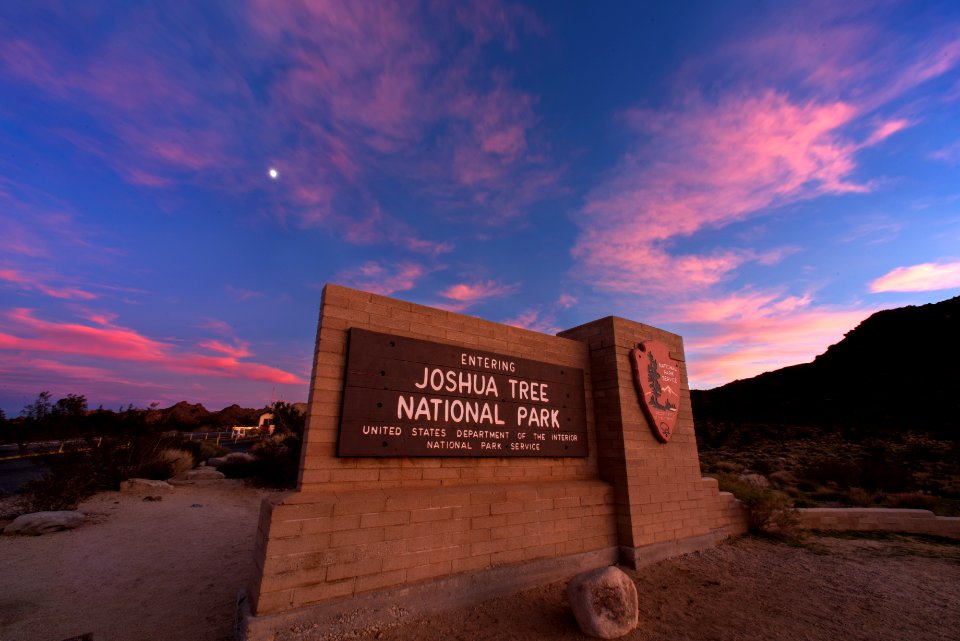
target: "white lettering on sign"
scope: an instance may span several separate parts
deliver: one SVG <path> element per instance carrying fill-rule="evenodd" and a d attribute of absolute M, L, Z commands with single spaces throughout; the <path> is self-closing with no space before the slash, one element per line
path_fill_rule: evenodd
<path fill-rule="evenodd" d="M 559 429 L 560 426 L 558 418 L 559 410 L 555 409 L 550 409 L 521 406 L 517 408 L 517 423 L 519 426 L 538 427 L 550 427 Z"/>
<path fill-rule="evenodd" d="M 548 383 L 531 382 L 520 380 L 508 379 L 510 386 L 512 398 L 518 398 L 521 400 L 527 400 L 548 403 L 547 391 Z"/>
<path fill-rule="evenodd" d="M 462 366 L 478 367 L 503 372 L 516 372 L 516 367 L 515 362 L 511 361 L 507 361 L 493 357 L 474 355 L 462 353 L 460 360 Z"/>
<path fill-rule="evenodd" d="M 445 371 L 439 368 L 432 369 L 425 367 L 422 381 L 413 384 L 416 388 L 421 389 L 429 388 L 433 391 L 455 392 L 461 394 L 474 394 L 498 397 L 499 395 L 495 380 L 492 376 L 456 370 L 449 370 Z"/>
<path fill-rule="evenodd" d="M 367 425 L 366 424 L 362 426 L 362 433 L 366 435 L 381 435 L 398 436 L 402 435 L 402 431 L 401 427 L 397 426 Z"/>
<path fill-rule="evenodd" d="M 462 423 L 504 425 L 505 423 L 499 416 L 499 405 L 486 402 L 457 399 L 425 397 L 398 395 L 397 420 L 407 420 Z"/>

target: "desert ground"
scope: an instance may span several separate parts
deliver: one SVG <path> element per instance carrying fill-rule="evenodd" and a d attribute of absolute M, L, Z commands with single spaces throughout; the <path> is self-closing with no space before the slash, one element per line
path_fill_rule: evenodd
<path fill-rule="evenodd" d="M 232 638 L 235 598 L 252 570 L 252 549 L 260 500 L 268 491 L 246 488 L 238 481 L 221 481 L 201 486 L 179 486 L 160 501 L 144 501 L 142 496 L 103 492 L 80 506 L 90 518 L 80 529 L 35 537 L 0 537 L 0 641 L 59 641 L 90 632 L 95 641 L 224 641 Z M 661 562 L 631 573 L 640 594 L 640 627 L 624 639 L 679 641 L 689 640 L 957 640 L 960 627 L 960 545 L 944 541 L 889 535 L 877 538 L 810 537 L 799 547 L 749 537 L 732 540 L 714 549 Z M 567 607 L 562 581 L 472 607 L 420 618 L 396 609 L 392 620 L 369 624 L 360 613 L 298 633 L 297 639 L 414 640 L 497 640 L 584 639 Z"/>

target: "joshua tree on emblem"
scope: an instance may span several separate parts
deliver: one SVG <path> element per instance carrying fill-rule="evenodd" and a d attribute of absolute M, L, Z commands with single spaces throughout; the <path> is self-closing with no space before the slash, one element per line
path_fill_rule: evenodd
<path fill-rule="evenodd" d="M 651 349 L 647 354 L 649 359 L 648 368 L 648 380 L 650 384 L 651 394 L 650 405 L 661 410 L 671 410 L 676 408 L 667 400 L 664 405 L 660 403 L 659 397 L 663 391 L 660 382 L 660 377 L 658 364 Z"/>

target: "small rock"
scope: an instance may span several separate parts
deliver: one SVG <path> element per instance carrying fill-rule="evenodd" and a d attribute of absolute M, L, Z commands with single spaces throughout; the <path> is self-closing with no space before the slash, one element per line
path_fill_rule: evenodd
<path fill-rule="evenodd" d="M 82 524 L 85 518 L 83 513 L 76 511 L 51 511 L 49 512 L 39 512 L 22 515 L 4 528 L 3 533 L 9 535 L 17 534 L 24 535 L 40 535 L 56 531 L 75 528 Z"/>
<path fill-rule="evenodd" d="M 623 636 L 633 630 L 638 625 L 638 600 L 636 588 L 632 580 L 624 572 L 613 566 L 609 566 L 581 573 L 572 579 L 567 588 L 567 596 L 578 624 L 583 633 L 596 638 L 613 639 Z"/>
<path fill-rule="evenodd" d="M 148 502 L 154 502 L 161 501 L 163 497 L 161 496 L 148 496 L 150 495 L 143 497 L 143 501 Z"/>
<path fill-rule="evenodd" d="M 172 492 L 175 488 L 166 481 L 162 480 L 157 480 L 137 478 L 132 478 L 124 481 L 120 485 L 120 491 L 124 493 L 131 493 L 136 494 L 145 493 L 154 494 L 157 492 Z"/>

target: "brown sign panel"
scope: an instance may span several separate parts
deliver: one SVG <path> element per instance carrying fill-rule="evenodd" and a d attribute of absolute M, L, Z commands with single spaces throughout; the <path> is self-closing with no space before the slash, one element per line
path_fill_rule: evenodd
<path fill-rule="evenodd" d="M 652 430 L 657 439 L 664 443 L 668 442 L 673 433 L 677 419 L 680 399 L 679 392 L 679 362 L 669 357 L 669 346 L 659 341 L 651 340 L 642 343 L 630 353 L 635 386 Z"/>
<path fill-rule="evenodd" d="M 517 456 L 562 457 L 588 456 L 583 374 L 581 369 L 496 354 L 469 347 L 460 347 L 351 328 L 338 445 L 338 456 L 512 457 Z"/>

